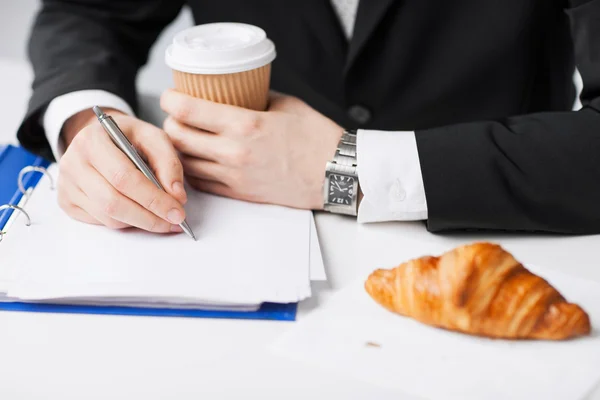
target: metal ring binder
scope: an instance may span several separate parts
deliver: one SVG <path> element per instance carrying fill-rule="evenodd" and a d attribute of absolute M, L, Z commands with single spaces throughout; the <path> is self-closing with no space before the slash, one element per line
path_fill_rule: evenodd
<path fill-rule="evenodd" d="M 55 187 L 53 178 L 47 170 L 43 167 L 30 165 L 30 166 L 23 167 L 19 173 L 17 181 L 18 189 L 23 195 L 22 199 L 26 201 L 31 192 L 29 189 L 25 189 L 23 182 L 24 175 L 31 172 L 38 172 L 43 174 L 47 176 L 50 182 L 51 189 L 54 190 Z M 1 211 L 5 210 L 10 209 L 17 211 L 21 213 L 25 216 L 26 220 L 25 225 L 30 227 L 31 223 L 31 219 L 28 213 L 21 206 L 13 204 L 5 204 L 0 206 L 0 215 L 2 215 Z M 3 230 L 0 230 L 0 243 L 3 239 L 7 232 Z"/>
<path fill-rule="evenodd" d="M 30 226 L 31 224 L 31 219 L 28 213 L 21 207 L 11 204 L 5 204 L 0 206 L 0 211 L 2 211 L 8 209 L 12 209 L 21 212 L 26 218 L 26 226 Z M 0 243 L 4 239 L 5 231 L 0 230 Z"/>
<path fill-rule="evenodd" d="M 8 209 L 12 209 L 20 212 L 25 216 L 27 220 L 26 222 L 26 226 L 30 226 L 31 224 L 31 219 L 29 215 L 23 208 L 16 205 L 10 204 L 5 204 L 0 206 L 0 211 L 2 211 Z"/>
<path fill-rule="evenodd" d="M 52 177 L 45 168 L 37 166 L 27 166 L 22 169 L 19 173 L 17 183 L 18 187 L 22 194 L 27 195 L 27 193 L 23 183 L 23 179 L 24 175 L 30 172 L 38 172 L 42 173 L 47 176 L 50 182 L 51 188 L 54 191 L 54 181 Z"/>

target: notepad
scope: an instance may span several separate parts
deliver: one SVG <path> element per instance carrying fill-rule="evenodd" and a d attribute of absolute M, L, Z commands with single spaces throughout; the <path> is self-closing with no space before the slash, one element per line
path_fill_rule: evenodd
<path fill-rule="evenodd" d="M 184 234 L 154 234 L 135 229 L 117 231 L 76 221 L 67 216 L 58 206 L 56 191 L 51 190 L 47 177 L 43 177 L 25 206 L 32 219 L 31 226 L 25 227 L 23 215 L 17 216 L 0 248 L 0 291 L 6 299 L 38 302 L 159 307 L 250 310 L 265 302 L 284 303 L 297 302 L 310 296 L 309 258 L 310 212 L 271 205 L 255 204 L 188 190 L 187 220 L 199 240 L 194 241 Z M 49 173 L 57 178 L 57 166 L 50 166 Z"/>

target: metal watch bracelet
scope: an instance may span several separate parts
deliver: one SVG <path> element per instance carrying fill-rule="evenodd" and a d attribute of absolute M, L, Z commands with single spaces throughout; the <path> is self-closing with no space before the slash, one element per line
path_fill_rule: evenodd
<path fill-rule="evenodd" d="M 324 200 L 324 210 L 329 212 L 357 216 L 358 193 L 359 189 L 358 185 L 357 164 L 357 149 L 356 144 L 357 134 L 357 130 L 345 130 L 339 142 L 333 159 L 327 163 L 326 170 L 326 178 L 323 192 Z M 336 176 L 347 177 L 352 180 L 352 198 L 349 204 L 338 204 L 330 202 L 329 191 L 330 179 Z"/>

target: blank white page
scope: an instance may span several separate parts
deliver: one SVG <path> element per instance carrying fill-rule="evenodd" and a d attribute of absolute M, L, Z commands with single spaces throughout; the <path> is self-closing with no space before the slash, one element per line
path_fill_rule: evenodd
<path fill-rule="evenodd" d="M 58 207 L 55 191 L 51 191 L 45 176 L 38 185 L 26 207 L 32 219 L 32 224 L 29 228 L 17 220 L 2 246 L 2 264 L 8 263 L 17 272 L 9 289 L 9 296 L 32 300 L 77 297 L 122 297 L 157 299 L 164 298 L 181 298 L 208 303 L 212 302 L 253 304 L 265 301 L 282 302 L 295 302 L 310 295 L 309 268 L 309 252 L 310 212 L 277 206 L 253 204 L 201 193 L 193 190 L 188 190 L 187 220 L 199 240 L 194 241 L 185 234 L 155 234 L 133 229 L 117 231 L 72 220 Z M 54 166 L 49 171 L 56 177 L 59 170 Z"/>
<path fill-rule="evenodd" d="M 318 237 L 314 215 L 312 215 L 310 219 L 310 277 L 311 281 L 327 281 L 327 277 L 322 255 L 322 253 Z"/>
<path fill-rule="evenodd" d="M 1 248 L 2 250 L 2 242 L 0 242 L 0 300 L 6 292 L 9 284 L 12 278 L 13 272 L 10 267 L 6 262 L 2 262 L 3 258 Z M 17 212 L 13 212 L 8 220 L 2 230 L 5 232 L 6 237 L 11 236 L 7 233 L 11 231 L 11 226 L 19 216 L 21 214 Z M 28 198 L 27 196 L 22 196 L 18 204 L 19 208 L 20 207 L 25 209 Z M 22 223 L 26 223 L 25 218 L 21 218 L 19 222 Z M 31 187 L 26 191 L 31 194 Z"/>

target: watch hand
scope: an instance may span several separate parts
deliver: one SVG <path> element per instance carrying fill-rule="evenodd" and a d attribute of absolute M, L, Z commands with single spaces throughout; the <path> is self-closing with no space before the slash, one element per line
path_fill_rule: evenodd
<path fill-rule="evenodd" d="M 334 182 L 334 183 L 338 188 L 340 191 L 342 190 L 338 182 Z"/>

